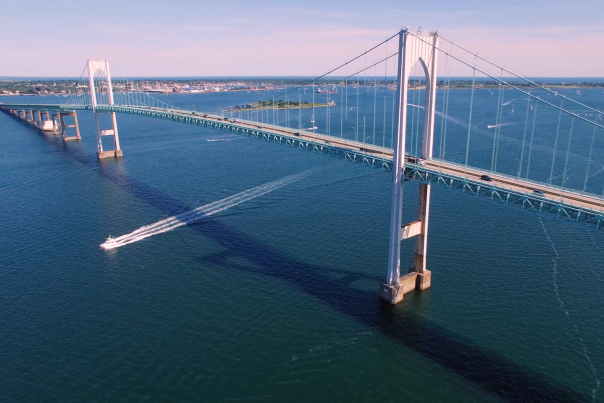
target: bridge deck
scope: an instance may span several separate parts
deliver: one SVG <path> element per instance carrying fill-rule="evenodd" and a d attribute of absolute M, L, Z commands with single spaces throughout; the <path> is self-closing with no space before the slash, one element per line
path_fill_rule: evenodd
<path fill-rule="evenodd" d="M 436 183 L 451 187 L 458 187 L 477 195 L 486 195 L 494 199 L 508 203 L 515 203 L 544 212 L 550 212 L 580 222 L 591 222 L 604 229 L 604 199 L 595 195 L 583 193 L 521 178 L 504 175 L 490 171 L 435 159 L 414 163 L 418 159 L 407 155 L 405 168 L 407 178 L 420 180 L 429 183 Z M 379 165 L 392 169 L 393 150 L 382 147 L 351 140 L 324 135 L 306 130 L 300 130 L 256 122 L 236 119 L 190 111 L 121 105 L 111 106 L 97 106 L 97 111 L 126 113 L 146 116 L 215 128 L 263 138 L 322 152 L 329 152 L 356 161 L 368 162 L 372 165 Z M 53 111 L 91 110 L 91 105 L 41 105 L 19 104 L 0 104 L 0 108 L 5 109 Z M 493 180 L 489 182 L 479 180 L 482 175 L 489 175 Z M 535 189 L 541 190 L 543 195 L 534 193 Z"/>

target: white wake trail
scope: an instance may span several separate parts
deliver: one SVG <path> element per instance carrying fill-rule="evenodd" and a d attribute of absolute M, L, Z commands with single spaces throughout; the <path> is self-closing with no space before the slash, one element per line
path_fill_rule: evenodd
<path fill-rule="evenodd" d="M 507 126 L 512 124 L 514 123 L 499 123 L 501 124 L 489 125 L 486 127 L 490 129 L 493 128 Z"/>
<path fill-rule="evenodd" d="M 553 276 L 554 292 L 557 300 L 558 300 L 560 308 L 565 314 L 567 319 L 574 328 L 581 345 L 583 355 L 590 367 L 595 383 L 595 387 L 592 391 L 592 397 L 594 402 L 597 401 L 596 396 L 600 386 L 600 382 L 597 371 L 587 353 L 587 350 L 583 339 L 581 336 L 578 326 L 574 323 L 559 294 L 557 280 L 557 260 L 559 259 L 559 255 L 554 243 L 550 237 L 549 232 L 548 234 L 540 215 L 539 220 L 547 239 L 551 245 L 555 255 L 553 259 Z"/>
<path fill-rule="evenodd" d="M 167 218 L 152 224 L 144 226 L 130 233 L 108 240 L 99 246 L 105 250 L 115 249 L 125 245 L 130 244 L 155 235 L 170 231 L 176 228 L 199 221 L 207 217 L 225 210 L 273 191 L 311 175 L 312 170 L 308 170 L 297 174 L 290 175 L 274 181 L 247 190 L 212 203 L 202 206 L 191 211 Z"/>

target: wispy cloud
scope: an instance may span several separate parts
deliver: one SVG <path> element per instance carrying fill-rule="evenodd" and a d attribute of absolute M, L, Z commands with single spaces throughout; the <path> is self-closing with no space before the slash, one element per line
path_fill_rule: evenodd
<path fill-rule="evenodd" d="M 312 75 L 319 74 L 356 55 L 394 33 L 403 25 L 411 25 L 414 31 L 420 24 L 425 32 L 438 28 L 440 33 L 475 51 L 526 75 L 599 76 L 604 75 L 604 56 L 592 50 L 600 48 L 604 30 L 598 16 L 604 9 L 604 3 L 599 0 L 582 0 L 571 2 L 556 0 L 527 2 L 512 0 L 501 3 L 487 3 L 470 0 L 454 3 L 443 0 L 412 5 L 378 1 L 368 4 L 353 0 L 281 2 L 263 0 L 233 4 L 174 0 L 169 5 L 158 0 L 132 1 L 106 0 L 107 7 L 99 7 L 96 2 L 85 0 L 74 3 L 67 0 L 57 0 L 56 7 L 46 8 L 41 0 L 5 0 L 0 18 L 0 36 L 19 39 L 4 42 L 0 68 L 1 75 L 75 75 L 87 58 L 107 58 L 126 75 Z M 43 25 L 30 24 L 30 17 L 21 10 L 43 8 L 48 19 L 61 22 L 51 29 Z M 51 60 L 41 65 L 38 60 Z"/>

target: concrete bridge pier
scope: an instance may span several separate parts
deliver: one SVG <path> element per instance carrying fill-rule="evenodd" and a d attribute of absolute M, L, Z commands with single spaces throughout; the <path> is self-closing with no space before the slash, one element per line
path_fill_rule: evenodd
<path fill-rule="evenodd" d="M 81 140 L 81 139 L 77 117 L 76 111 L 64 113 L 59 113 L 60 127 L 63 141 Z M 64 118 L 68 116 L 73 116 L 74 120 L 74 125 L 66 125 L 64 119 Z M 75 136 L 66 136 L 66 128 L 75 128 Z"/>
<path fill-rule="evenodd" d="M 413 266 L 409 273 L 417 273 L 416 282 L 416 289 L 421 290 L 425 290 L 431 286 L 431 271 L 427 270 L 426 265 L 426 259 L 427 253 L 429 212 L 431 185 L 421 183 L 419 191 L 420 195 L 418 217 L 422 224 L 422 228 L 421 233 L 417 235 Z"/>
<path fill-rule="evenodd" d="M 99 116 L 99 112 L 95 112 L 95 120 L 97 132 L 97 144 L 98 150 L 97 155 L 99 160 L 107 158 L 121 158 L 123 155 L 120 145 L 115 112 L 111 112 L 112 129 L 106 130 L 101 130 L 100 127 Z M 110 151 L 103 150 L 102 140 L 102 136 L 110 136 L 110 135 L 114 136 L 114 143 L 115 149 Z"/>
<path fill-rule="evenodd" d="M 53 130 L 53 134 L 56 135 L 59 133 L 60 129 L 60 117 L 58 113 L 53 113 L 52 116 Z"/>
<path fill-rule="evenodd" d="M 416 290 L 425 290 L 431 286 L 431 273 L 426 267 L 428 223 L 429 219 L 430 184 L 420 184 L 418 215 L 418 220 L 401 227 L 402 216 L 405 152 L 408 97 L 408 82 L 413 66 L 418 62 L 423 68 L 426 79 L 426 94 L 422 151 L 421 157 L 426 161 L 432 158 L 435 110 L 437 59 L 436 47 L 438 42 L 438 35 L 432 32 L 429 36 L 411 35 L 407 28 L 399 33 L 399 59 L 397 93 L 397 133 L 393 163 L 393 183 L 387 282 L 380 285 L 380 298 L 391 304 L 396 304 L 403 300 L 404 294 Z M 417 236 L 413 266 L 409 272 L 401 276 L 400 261 L 400 242 Z"/>

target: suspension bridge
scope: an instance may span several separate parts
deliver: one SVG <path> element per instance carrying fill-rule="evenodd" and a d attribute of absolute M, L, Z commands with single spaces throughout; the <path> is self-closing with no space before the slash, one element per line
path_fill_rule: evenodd
<path fill-rule="evenodd" d="M 35 125 L 40 130 L 60 133 L 65 141 L 81 139 L 76 110 L 88 110 L 94 112 L 99 159 L 122 157 L 116 114 L 133 114 L 223 130 L 338 157 L 391 171 L 393 176 L 388 269 L 386 280 L 380 289 L 380 298 L 394 304 L 400 302 L 404 294 L 415 289 L 423 290 L 431 286 L 431 273 L 426 264 L 431 185 L 443 186 L 580 223 L 592 224 L 599 229 L 604 227 L 604 143 L 602 117 L 597 105 L 575 99 L 582 94 L 573 88 L 548 86 L 523 77 L 454 43 L 435 32 L 425 35 L 406 28 L 377 45 L 325 74 L 298 85 L 289 85 L 264 100 L 209 113 L 178 108 L 139 90 L 132 81 L 125 78 L 112 79 L 108 61 L 88 61 L 74 91 L 62 103 L 1 103 L 0 109 Z M 417 220 L 405 225 L 401 222 L 403 203 L 403 184 L 412 180 L 419 182 L 420 194 Z M 405 274 L 400 268 L 400 243 L 412 237 L 416 243 L 413 267 Z M 113 137 L 112 150 L 106 150 L 106 138 Z M 76 132 L 69 137 L 68 129 Z"/>

